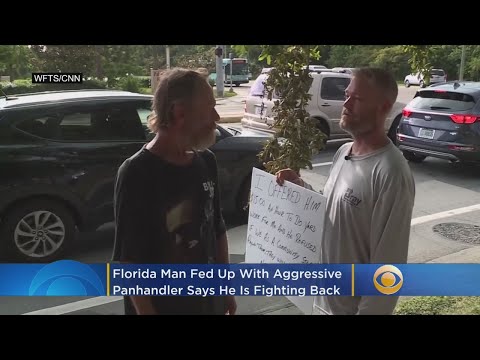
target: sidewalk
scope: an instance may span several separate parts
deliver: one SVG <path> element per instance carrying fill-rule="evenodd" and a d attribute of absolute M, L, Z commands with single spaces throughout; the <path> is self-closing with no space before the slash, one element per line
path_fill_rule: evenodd
<path fill-rule="evenodd" d="M 245 98 L 240 96 L 237 100 L 237 96 L 223 98 L 217 99 L 217 105 L 216 109 L 220 116 L 219 123 L 231 123 L 240 122 L 242 118 L 244 113 L 243 109 Z"/>

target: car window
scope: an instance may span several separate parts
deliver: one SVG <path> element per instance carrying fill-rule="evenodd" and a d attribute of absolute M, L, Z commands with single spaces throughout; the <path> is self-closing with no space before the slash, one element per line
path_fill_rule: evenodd
<path fill-rule="evenodd" d="M 422 91 L 417 94 L 417 96 L 410 102 L 410 106 L 416 109 L 423 110 L 436 110 L 459 111 L 464 111 L 472 109 L 475 105 L 475 100 L 471 95 L 455 92 Z"/>
<path fill-rule="evenodd" d="M 332 77 L 325 77 L 322 82 L 321 89 L 321 98 L 327 100 L 339 100 L 343 101 L 345 98 L 345 91 L 348 86 L 350 82 L 350 78 Z"/>
<path fill-rule="evenodd" d="M 439 69 L 435 69 L 431 70 L 431 75 L 444 76 L 444 74 L 445 74 L 443 70 Z"/>
<path fill-rule="evenodd" d="M 152 114 L 152 110 L 150 108 L 146 107 L 142 107 L 137 109 L 137 112 L 142 124 L 145 125 L 147 125 L 148 121 L 148 117 Z"/>
<path fill-rule="evenodd" d="M 120 104 L 106 107 L 78 108 L 66 109 L 60 112 L 30 118 L 20 122 L 16 126 L 17 128 L 33 135 L 52 140 L 69 141 L 96 141 L 129 140 L 145 140 L 145 133 L 135 106 Z"/>

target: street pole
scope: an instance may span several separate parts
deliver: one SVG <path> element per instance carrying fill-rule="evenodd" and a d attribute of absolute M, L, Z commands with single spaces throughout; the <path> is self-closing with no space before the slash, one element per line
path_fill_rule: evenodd
<path fill-rule="evenodd" d="M 217 90 L 217 96 L 220 97 L 224 97 L 224 80 L 223 59 L 223 49 L 222 45 L 217 45 L 216 48 L 215 52 L 216 58 L 216 80 L 215 82 Z"/>
<path fill-rule="evenodd" d="M 169 45 L 166 45 L 166 65 L 167 69 L 170 69 L 170 50 Z"/>
<path fill-rule="evenodd" d="M 460 66 L 459 81 L 463 81 L 464 72 L 465 62 L 465 45 L 462 45 L 461 63 Z"/>
<path fill-rule="evenodd" d="M 232 72 L 233 74 L 233 53 L 229 53 L 230 65 L 230 88 L 229 92 L 232 93 L 233 91 L 232 85 L 233 83 Z"/>

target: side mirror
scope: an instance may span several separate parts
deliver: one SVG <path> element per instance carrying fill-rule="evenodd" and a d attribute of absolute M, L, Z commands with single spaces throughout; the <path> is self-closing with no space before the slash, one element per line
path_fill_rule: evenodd
<path fill-rule="evenodd" d="M 216 136 L 217 138 L 221 136 L 221 133 L 218 128 L 215 130 Z"/>

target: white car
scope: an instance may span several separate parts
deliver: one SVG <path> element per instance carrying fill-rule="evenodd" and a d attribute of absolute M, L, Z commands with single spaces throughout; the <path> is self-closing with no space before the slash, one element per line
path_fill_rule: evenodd
<path fill-rule="evenodd" d="M 326 69 L 322 72 L 311 72 L 312 84 L 309 92 L 312 96 L 308 104 L 306 109 L 309 113 L 311 118 L 315 119 L 318 127 L 321 131 L 327 135 L 328 139 L 339 139 L 351 137 L 339 125 L 345 97 L 345 91 L 350 82 L 352 75 L 345 73 L 333 72 L 329 69 Z M 276 97 L 271 101 L 267 99 L 264 89 L 264 85 L 268 76 L 268 72 L 259 75 L 251 87 L 250 92 L 246 99 L 244 116 L 241 121 L 243 127 L 260 131 L 275 133 L 276 129 L 272 127 L 274 122 L 272 111 Z M 396 130 L 400 121 L 405 104 L 396 102 L 385 125 L 385 130 L 394 143 L 396 140 Z"/>
<path fill-rule="evenodd" d="M 410 74 L 405 77 L 404 81 L 405 87 L 409 87 L 411 85 L 417 85 L 423 88 L 426 86 L 423 76 L 419 73 L 415 73 L 417 74 Z M 442 83 L 447 81 L 447 75 L 443 69 L 432 69 L 431 72 L 430 84 Z"/>

